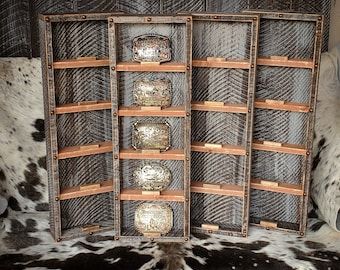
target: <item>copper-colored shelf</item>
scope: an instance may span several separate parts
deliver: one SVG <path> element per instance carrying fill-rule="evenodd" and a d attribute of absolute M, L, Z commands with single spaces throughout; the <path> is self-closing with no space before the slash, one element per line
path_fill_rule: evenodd
<path fill-rule="evenodd" d="M 212 187 L 206 186 L 205 187 L 206 183 L 200 182 L 191 182 L 191 192 L 200 193 L 212 194 L 219 195 L 230 196 L 243 197 L 244 195 L 243 188 L 242 186 L 227 184 L 222 184 L 218 187 L 214 187 L 214 185 L 210 185 Z"/>
<path fill-rule="evenodd" d="M 127 71 L 134 72 L 132 71 L 139 72 L 186 72 L 187 70 L 187 65 L 183 63 L 179 63 L 169 62 L 158 64 L 143 64 L 136 62 L 119 62 L 118 64 L 117 62 L 116 70 L 119 71 Z"/>
<path fill-rule="evenodd" d="M 263 180 L 259 179 L 252 179 L 251 182 L 251 188 L 259 190 L 268 191 L 279 193 L 284 193 L 293 195 L 302 196 L 304 192 L 303 192 L 302 187 L 303 186 L 299 185 L 284 183 L 278 183 L 274 181 Z"/>
<path fill-rule="evenodd" d="M 55 113 L 58 114 L 74 113 L 79 112 L 84 112 L 98 110 L 111 109 L 111 101 L 83 101 L 85 102 L 72 103 L 60 105 L 55 109 Z"/>
<path fill-rule="evenodd" d="M 254 150 L 259 150 L 272 152 L 276 152 L 290 154 L 301 155 L 306 156 L 308 151 L 306 150 L 304 146 L 295 144 L 278 143 L 274 142 L 266 141 L 262 141 L 254 140 L 252 145 Z"/>
<path fill-rule="evenodd" d="M 259 100 L 255 100 L 255 108 L 260 109 L 267 109 L 278 110 L 296 112 L 305 112 L 303 113 L 309 112 L 310 108 L 308 104 L 302 103 L 298 103 L 288 102 L 275 100 L 261 99 L 257 99 Z"/>
<path fill-rule="evenodd" d="M 171 201 L 184 202 L 185 198 L 184 194 L 182 190 L 166 190 L 159 193 L 161 194 L 143 194 L 141 190 L 131 189 L 122 189 L 120 195 L 120 199 L 123 200 L 132 200 L 153 201 Z"/>
<path fill-rule="evenodd" d="M 145 116 L 174 117 L 184 117 L 186 116 L 186 112 L 184 107 L 183 106 L 179 107 L 171 107 L 163 108 L 158 110 L 152 109 L 150 106 L 150 109 L 146 109 L 139 107 L 128 107 L 122 106 L 120 107 L 119 108 L 118 115 L 121 116 Z"/>
<path fill-rule="evenodd" d="M 313 60 L 311 59 L 284 59 L 276 58 L 278 59 L 273 59 L 269 57 L 259 57 L 257 60 L 257 64 L 260 65 L 272 66 L 283 67 L 302 68 L 306 68 L 311 69 L 314 67 Z"/>
<path fill-rule="evenodd" d="M 112 180 L 108 180 L 97 184 L 91 184 L 80 186 L 70 187 L 62 189 L 60 193 L 60 200 L 66 200 L 81 197 L 99 194 L 103 193 L 112 192 L 113 190 L 113 184 Z"/>
<path fill-rule="evenodd" d="M 207 143 L 197 142 L 193 142 L 191 146 L 191 150 L 195 152 L 200 152 L 215 153 L 222 154 L 239 155 L 243 156 L 246 155 L 246 151 L 244 147 L 243 146 L 233 145 L 223 145 L 220 147 L 211 147 L 207 146 Z"/>
<path fill-rule="evenodd" d="M 130 149 L 122 149 L 119 154 L 119 158 L 122 159 L 148 159 L 169 160 L 183 160 L 185 159 L 185 155 L 183 150 L 175 149 L 171 149 L 163 152 L 157 153 L 148 152 L 144 152 L 140 150 Z"/>
<path fill-rule="evenodd" d="M 248 112 L 247 105 L 245 104 L 229 104 L 225 103 L 224 105 L 220 104 L 217 102 L 213 102 L 209 103 L 202 101 L 194 101 L 191 106 L 192 110 L 203 111 L 225 112 L 232 113 L 246 113 Z"/>
<path fill-rule="evenodd" d="M 111 140 L 106 142 L 100 142 L 96 143 L 77 146 L 66 147 L 62 149 L 60 149 L 58 155 L 58 159 L 62 159 L 78 157 L 90 155 L 100 154 L 103 153 L 112 152 L 113 146 L 112 148 L 112 144 Z"/>
<path fill-rule="evenodd" d="M 192 62 L 193 67 L 210 68 L 230 68 L 249 69 L 250 67 L 250 60 L 216 60 L 208 61 L 205 59 L 193 59 Z"/>
<path fill-rule="evenodd" d="M 85 57 L 83 58 L 73 59 L 61 60 L 53 62 L 53 68 L 56 69 L 63 69 L 82 68 L 101 67 L 109 66 L 109 59 L 98 59 L 91 57 Z"/>

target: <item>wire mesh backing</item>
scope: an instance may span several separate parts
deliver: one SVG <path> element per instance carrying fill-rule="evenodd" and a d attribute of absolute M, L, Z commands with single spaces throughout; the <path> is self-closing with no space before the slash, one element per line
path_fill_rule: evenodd
<path fill-rule="evenodd" d="M 301 220 L 300 213 L 302 205 L 302 200 L 300 196 L 297 196 L 285 194 L 276 194 L 276 193 L 258 190 L 252 190 L 251 195 L 250 222 L 258 224 L 262 221 L 271 221 L 276 223 L 279 228 L 290 230 L 299 230 L 300 218 Z"/>
<path fill-rule="evenodd" d="M 267 110 L 257 109 L 255 113 L 254 119 L 254 123 L 253 138 L 257 140 L 266 141 L 270 141 L 286 143 L 304 145 L 306 140 L 308 123 L 308 116 L 306 113 L 292 112 L 272 110 Z"/>
<path fill-rule="evenodd" d="M 146 201 L 121 201 L 121 218 L 122 224 L 121 235 L 128 237 L 138 236 L 143 237 L 143 235 L 135 229 L 134 221 L 136 208 L 140 205 Z M 171 231 L 165 235 L 162 236 L 162 238 L 180 237 L 184 237 L 184 217 L 185 215 L 184 210 L 183 203 L 179 202 L 157 202 L 159 203 L 163 203 L 169 206 L 173 213 L 173 225 Z M 136 239 L 136 237 L 133 238 Z"/>
<path fill-rule="evenodd" d="M 94 111 L 59 115 L 57 119 L 57 126 L 58 144 L 59 148 L 64 148 L 62 147 L 81 145 L 85 144 L 112 140 L 112 133 L 111 110 L 97 110 L 99 111 Z"/>
<path fill-rule="evenodd" d="M 191 181 L 218 184 L 228 184 L 243 185 L 245 172 L 244 161 L 244 156 L 237 156 L 220 154 L 216 154 L 212 155 L 208 153 L 192 152 L 191 157 L 191 164 L 192 170 L 191 177 Z"/>
<path fill-rule="evenodd" d="M 159 72 L 155 73 L 143 72 L 123 72 L 119 74 L 119 105 L 130 106 L 134 105 L 133 93 L 134 89 L 134 84 L 139 80 L 146 79 L 151 80 L 156 80 L 163 79 L 171 81 L 171 106 L 183 106 L 185 98 L 184 97 L 183 89 L 185 89 L 186 79 L 185 74 L 179 73 L 165 73 Z"/>
<path fill-rule="evenodd" d="M 191 198 L 191 222 L 193 227 L 195 227 L 195 231 L 197 231 L 196 228 L 200 228 L 202 224 L 211 224 L 219 226 L 219 233 L 226 233 L 230 231 L 233 232 L 241 232 L 242 228 L 242 219 L 243 200 L 242 198 L 199 193 L 192 193 Z"/>
<path fill-rule="evenodd" d="M 61 201 L 61 218 L 62 230 L 71 229 L 77 227 L 83 227 L 91 225 L 99 225 L 105 227 L 109 226 L 113 226 L 113 193 L 105 193 L 101 194 Z"/>
<path fill-rule="evenodd" d="M 112 153 L 104 153 L 106 154 L 101 154 L 68 159 L 64 159 L 59 161 L 59 175 L 60 187 L 61 189 L 69 187 L 79 186 L 89 184 L 97 183 L 108 180 L 113 180 Z"/>
<path fill-rule="evenodd" d="M 108 57 L 108 30 L 106 20 L 100 21 L 71 21 L 54 23 L 52 30 L 54 60 L 69 59 L 73 59 L 81 57 L 92 57 L 103 58 Z"/>
<path fill-rule="evenodd" d="M 257 81 L 256 90 L 255 94 L 257 99 L 264 99 L 279 100 L 291 102 L 304 103 L 308 103 L 312 94 L 310 92 L 312 84 L 312 73 L 310 69 L 301 69 L 281 67 L 258 66 L 257 71 Z"/>
<path fill-rule="evenodd" d="M 57 105 L 71 103 L 75 103 L 85 101 L 89 101 L 110 100 L 110 87 L 109 68 L 104 68 L 99 67 L 97 68 L 87 68 L 71 69 L 55 70 L 54 74 L 55 86 L 55 97 Z"/>
<path fill-rule="evenodd" d="M 218 101 L 228 103 L 247 103 L 248 89 L 249 71 L 241 69 L 221 69 L 213 68 L 209 69 L 205 68 L 194 68 L 193 71 L 192 88 L 193 86 L 192 97 L 193 101 Z"/>
<path fill-rule="evenodd" d="M 303 167 L 305 160 L 304 156 L 288 154 L 272 152 L 262 151 L 253 151 L 252 174 L 252 178 L 268 180 L 271 180 L 282 183 L 298 184 L 302 184 L 303 174 Z"/>

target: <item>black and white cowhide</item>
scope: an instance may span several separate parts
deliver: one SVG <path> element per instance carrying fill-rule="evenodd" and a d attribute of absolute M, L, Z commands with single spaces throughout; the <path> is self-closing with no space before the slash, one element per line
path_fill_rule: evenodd
<path fill-rule="evenodd" d="M 190 242 L 183 244 L 133 242 L 127 243 L 112 240 L 112 233 L 103 233 L 60 243 L 55 243 L 49 232 L 47 195 L 47 177 L 45 163 L 45 146 L 43 124 L 43 112 L 40 59 L 10 58 L 12 59 L 0 59 L 0 140 L 0 194 L 7 198 L 9 205 L 6 212 L 0 216 L 0 270 L 15 269 L 122 269 L 126 270 L 135 269 L 269 269 L 340 269 L 340 235 L 333 230 L 324 222 L 317 219 L 315 211 L 310 213 L 309 227 L 306 239 L 294 234 L 251 228 L 248 239 L 218 236 L 193 235 Z M 319 207 L 324 206 L 318 202 Z"/>

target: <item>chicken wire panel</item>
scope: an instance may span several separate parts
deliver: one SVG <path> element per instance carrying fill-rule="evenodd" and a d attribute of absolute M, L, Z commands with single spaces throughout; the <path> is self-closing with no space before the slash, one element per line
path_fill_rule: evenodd
<path fill-rule="evenodd" d="M 149 80 L 158 80 L 163 79 L 171 81 L 171 106 L 184 106 L 186 83 L 186 78 L 185 74 L 181 73 L 164 73 L 156 72 L 158 73 L 140 72 L 120 72 L 119 75 L 118 87 L 119 89 L 119 105 L 129 106 L 134 105 L 134 97 L 133 99 L 134 86 L 137 81 L 146 79 Z"/>
<path fill-rule="evenodd" d="M 204 12 L 205 10 L 205 0 L 160 0 L 161 2 L 162 8 L 162 12 L 166 14 L 181 12 Z"/>
<path fill-rule="evenodd" d="M 120 160 L 121 183 L 121 187 L 125 189 L 128 188 L 134 188 L 139 189 L 139 188 L 134 181 L 133 173 L 138 167 L 149 164 L 158 164 L 168 169 L 171 173 L 171 180 L 170 184 L 165 188 L 168 190 L 184 190 L 184 165 L 183 161 L 171 160 L 130 160 Z"/>
<path fill-rule="evenodd" d="M 53 23 L 52 33 L 53 39 L 53 50 L 54 60 L 71 59 L 82 57 L 87 57 L 108 58 L 108 30 L 106 20 L 100 21 L 75 21 L 77 22 L 70 21 Z"/>
<path fill-rule="evenodd" d="M 299 230 L 300 221 L 301 219 L 300 212 L 302 205 L 302 198 L 299 196 L 292 195 L 280 193 L 276 193 L 267 191 L 256 190 L 252 190 L 251 195 L 250 221 L 253 223 L 258 224 L 262 221 L 278 222 L 276 223 L 279 228 L 291 230 Z"/>
<path fill-rule="evenodd" d="M 185 24 L 179 23 L 153 23 L 149 24 L 133 23 L 125 23 L 121 24 L 117 24 L 116 34 L 117 46 L 117 61 L 132 61 L 133 57 L 133 39 L 142 35 L 159 35 L 164 36 L 170 39 L 171 53 L 171 61 L 185 63 L 187 57 L 185 52 L 186 48 L 186 28 Z"/>
<path fill-rule="evenodd" d="M 59 149 L 69 146 L 73 146 L 112 140 L 112 131 L 111 110 L 99 110 L 95 111 L 76 113 L 64 114 L 58 115 L 57 120 L 57 127 L 58 145 Z"/>
<path fill-rule="evenodd" d="M 267 110 L 257 109 L 255 112 L 254 121 L 253 138 L 257 140 L 266 141 L 271 141 L 283 143 L 297 144 L 304 145 L 306 141 L 307 135 L 308 120 L 309 120 L 308 114 L 304 113 L 296 112 L 292 112 L 272 110 Z"/>
<path fill-rule="evenodd" d="M 289 58 L 312 59 L 314 54 L 314 47 L 316 28 L 315 22 L 305 21 L 264 19 L 261 19 L 259 37 L 259 49 L 258 56 L 288 56 Z"/>
<path fill-rule="evenodd" d="M 121 235 L 126 237 L 131 236 L 138 236 L 142 237 L 143 235 L 135 229 L 135 216 L 136 208 L 147 201 L 121 201 Z M 154 202 L 157 204 L 164 204 L 168 205 L 171 209 L 173 214 L 173 224 L 172 228 L 170 232 L 162 236 L 162 238 L 167 237 L 172 237 L 176 238 L 180 237 L 184 237 L 184 223 L 185 225 L 184 217 L 185 215 L 184 210 L 184 206 L 182 202 L 169 202 L 165 201 L 163 202 Z"/>
<path fill-rule="evenodd" d="M 206 0 L 206 11 L 209 12 L 214 12 L 233 13 L 240 12 L 241 10 L 248 9 L 249 7 L 248 0 L 218 0 L 220 1 L 212 0 Z"/>
<path fill-rule="evenodd" d="M 280 153 L 264 151 L 253 151 L 252 174 L 252 178 L 259 179 L 274 181 L 283 183 L 296 184 L 301 184 L 302 182 L 304 172 L 303 168 L 305 160 L 305 157 L 298 155 Z"/>
<path fill-rule="evenodd" d="M 198 152 L 192 152 L 191 155 L 191 181 L 197 182 L 201 182 L 217 184 L 225 184 L 244 185 L 245 169 L 245 156 L 236 156 L 230 155 L 216 154 L 212 155 L 208 153 Z"/>
<path fill-rule="evenodd" d="M 97 183 L 104 181 L 113 179 L 112 158 L 112 153 L 106 153 L 102 154 L 81 157 L 59 160 L 59 175 L 60 187 L 61 189 L 69 187 L 79 186 L 88 184 Z"/>
<path fill-rule="evenodd" d="M 117 10 L 121 11 L 125 13 L 129 13 L 150 14 L 155 14 L 160 13 L 161 9 L 161 5 L 160 0 L 136 0 L 132 1 L 128 0 L 117 0 Z"/>
<path fill-rule="evenodd" d="M 243 206 L 243 199 L 236 197 L 229 197 L 217 195 L 210 194 L 196 193 L 191 193 L 191 221 L 193 232 L 196 228 L 200 228 L 202 224 L 210 224 L 219 226 L 219 230 L 226 231 L 230 231 L 241 232 L 243 224 L 242 212 Z"/>
<path fill-rule="evenodd" d="M 238 22 L 210 21 L 198 21 L 200 20 L 194 22 L 193 35 L 193 59 L 199 59 L 209 57 L 221 57 L 229 59 L 250 59 L 250 51 L 252 31 L 250 23 Z"/>
<path fill-rule="evenodd" d="M 246 139 L 246 135 L 247 126 L 246 115 L 242 114 L 218 112 L 194 111 L 192 113 L 192 127 L 191 136 L 193 142 L 202 142 L 218 144 L 245 145 Z"/>
<path fill-rule="evenodd" d="M 124 149 L 132 147 L 132 138 L 133 124 L 138 122 L 139 123 L 167 123 L 170 127 L 170 144 L 172 149 L 184 149 L 184 123 L 183 119 L 179 118 L 161 117 L 120 117 L 120 123 L 119 127 L 120 135 L 119 142 L 120 140 L 120 147 Z"/>
<path fill-rule="evenodd" d="M 256 90 L 255 94 L 257 99 L 268 99 L 285 101 L 290 102 L 304 103 L 308 103 L 311 97 L 312 75 L 312 71 L 309 69 L 278 67 L 262 66 L 258 66 L 257 71 L 257 81 Z"/>
<path fill-rule="evenodd" d="M 249 70 L 239 69 L 198 68 L 194 68 L 192 76 L 192 101 L 216 101 L 228 103 L 247 103 L 248 97 L 248 92 Z"/>
<path fill-rule="evenodd" d="M 55 82 L 55 94 L 56 104 L 61 105 L 61 104 L 74 103 L 85 101 L 110 100 L 110 87 L 109 68 L 80 68 L 78 69 L 71 69 L 55 70 L 54 74 Z"/>
<path fill-rule="evenodd" d="M 77 227 L 83 227 L 91 225 L 99 225 L 103 227 L 113 226 L 113 193 L 104 193 L 101 194 L 83 197 L 61 201 L 61 218 L 62 230 L 71 229 Z"/>

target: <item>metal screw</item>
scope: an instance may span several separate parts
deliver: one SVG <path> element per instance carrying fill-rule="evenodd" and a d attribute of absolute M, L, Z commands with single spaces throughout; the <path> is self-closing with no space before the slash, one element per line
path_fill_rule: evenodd
<path fill-rule="evenodd" d="M 45 17 L 45 21 L 48 22 L 50 21 L 50 18 L 49 17 Z"/>
<path fill-rule="evenodd" d="M 115 68 L 113 65 L 111 68 L 114 72 Z"/>
<path fill-rule="evenodd" d="M 59 201 L 59 197 L 55 197 L 55 201 Z"/>
<path fill-rule="evenodd" d="M 283 18 L 283 14 L 279 14 L 280 19 L 282 16 Z"/>
<path fill-rule="evenodd" d="M 242 234 L 244 238 L 245 237 L 248 235 L 245 233 Z"/>
<path fill-rule="evenodd" d="M 154 238 L 150 238 L 151 241 L 154 241 Z"/>
<path fill-rule="evenodd" d="M 190 66 L 188 64 L 186 68 L 188 70 L 190 70 Z"/>
<path fill-rule="evenodd" d="M 89 235 L 93 235 L 93 232 L 89 232 Z"/>
<path fill-rule="evenodd" d="M 186 157 L 186 161 L 189 161 L 189 157 Z"/>
<path fill-rule="evenodd" d="M 190 116 L 190 113 L 188 112 L 187 111 L 186 116 Z"/>
<path fill-rule="evenodd" d="M 113 18 L 110 18 L 109 22 L 110 20 L 110 22 L 114 22 Z"/>
<path fill-rule="evenodd" d="M 52 157 L 56 160 L 59 158 L 57 157 L 59 156 L 55 155 Z"/>
<path fill-rule="evenodd" d="M 119 240 L 119 236 L 115 236 L 114 238 L 115 240 Z"/>
<path fill-rule="evenodd" d="M 214 16 L 214 19 L 218 19 L 218 16 Z"/>
<path fill-rule="evenodd" d="M 51 110 L 50 113 L 50 115 L 53 115 L 54 114 L 54 110 Z"/>
<path fill-rule="evenodd" d="M 191 18 L 187 18 L 187 22 L 190 22 L 191 20 Z"/>
<path fill-rule="evenodd" d="M 190 200 L 187 198 L 184 200 L 187 202 Z"/>
<path fill-rule="evenodd" d="M 246 156 L 249 156 L 249 152 L 246 152 Z"/>
<path fill-rule="evenodd" d="M 313 108 L 310 108 L 309 111 L 312 112 L 313 112 Z"/>
<path fill-rule="evenodd" d="M 57 242 L 60 242 L 61 240 L 61 238 L 59 238 L 58 237 Z"/>
<path fill-rule="evenodd" d="M 152 19 L 149 17 L 147 18 L 147 22 L 151 22 Z"/>
<path fill-rule="evenodd" d="M 187 241 L 190 239 L 186 238 L 183 240 Z"/>
<path fill-rule="evenodd" d="M 86 15 L 82 15 L 81 17 L 82 19 L 86 19 Z"/>
<path fill-rule="evenodd" d="M 254 64 L 253 65 L 252 63 L 251 68 L 254 68 Z"/>
<path fill-rule="evenodd" d="M 320 16 L 319 15 L 318 20 L 322 20 L 322 16 Z"/>
<path fill-rule="evenodd" d="M 114 155 L 114 159 L 118 159 L 118 155 Z"/>
<path fill-rule="evenodd" d="M 307 150 L 306 155 L 310 155 L 310 152 L 308 151 Z"/>
<path fill-rule="evenodd" d="M 317 62 L 315 65 L 316 69 L 318 66 Z"/>
<path fill-rule="evenodd" d="M 53 67 L 50 65 L 48 65 L 48 69 L 51 69 Z"/>
<path fill-rule="evenodd" d="M 256 21 L 257 19 L 257 17 L 254 17 L 253 20 Z"/>
<path fill-rule="evenodd" d="M 251 113 L 251 110 L 249 108 L 248 113 Z"/>
<path fill-rule="evenodd" d="M 113 116 L 117 116 L 117 112 L 113 112 Z"/>
<path fill-rule="evenodd" d="M 304 236 L 304 232 L 300 232 L 300 236 Z"/>
<path fill-rule="evenodd" d="M 115 196 L 115 200 L 118 200 L 118 196 Z"/>
<path fill-rule="evenodd" d="M 208 233 L 211 234 L 212 232 L 212 230 L 208 230 Z"/>

